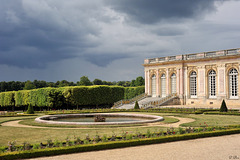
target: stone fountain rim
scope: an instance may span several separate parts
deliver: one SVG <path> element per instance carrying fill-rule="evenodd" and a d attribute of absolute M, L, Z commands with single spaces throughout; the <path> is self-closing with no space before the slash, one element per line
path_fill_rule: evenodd
<path fill-rule="evenodd" d="M 42 116 L 35 119 L 36 122 L 41 123 L 51 124 L 66 125 L 114 125 L 131 124 L 135 124 L 152 123 L 162 121 L 164 120 L 164 118 L 160 116 L 143 114 L 136 114 L 114 113 L 84 113 L 80 114 L 66 114 L 48 115 Z M 51 119 L 61 118 L 74 117 L 87 117 L 95 116 L 98 115 L 109 117 L 133 117 L 142 118 L 146 118 L 146 120 L 144 120 L 133 122 L 65 122 L 55 121 L 51 121 Z"/>

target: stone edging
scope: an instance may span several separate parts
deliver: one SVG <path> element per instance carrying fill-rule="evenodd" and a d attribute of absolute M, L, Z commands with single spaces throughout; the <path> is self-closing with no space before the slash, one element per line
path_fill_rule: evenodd
<path fill-rule="evenodd" d="M 147 123 L 151 123 L 161 121 L 165 120 L 164 119 L 164 118 L 160 116 L 151 115 L 135 114 L 128 114 L 110 113 L 87 113 L 85 114 L 68 114 L 50 115 L 44 116 L 36 118 L 35 121 L 41 123 L 54 124 L 73 125 L 112 125 L 131 124 L 136 124 Z M 143 120 L 135 122 L 64 122 L 54 121 L 50 121 L 48 120 L 60 118 L 75 117 L 86 117 L 97 116 L 95 115 L 99 115 L 107 117 L 109 116 L 110 117 L 130 117 L 145 118 L 149 120 Z"/>

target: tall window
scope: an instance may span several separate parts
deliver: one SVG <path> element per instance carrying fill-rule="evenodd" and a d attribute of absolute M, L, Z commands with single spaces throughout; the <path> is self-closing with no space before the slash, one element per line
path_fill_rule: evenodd
<path fill-rule="evenodd" d="M 156 95 L 156 76 L 154 74 L 152 77 L 152 97 L 155 97 Z"/>
<path fill-rule="evenodd" d="M 209 87 L 209 98 L 216 98 L 216 72 L 213 70 L 211 70 L 208 75 Z"/>
<path fill-rule="evenodd" d="M 192 73 L 191 71 L 190 78 L 190 97 L 192 98 L 196 98 L 197 96 L 197 82 L 196 78 L 197 80 L 197 75 L 195 71 L 193 71 Z"/>
<path fill-rule="evenodd" d="M 171 93 L 176 93 L 176 75 L 174 72 L 171 76 Z"/>
<path fill-rule="evenodd" d="M 237 70 L 233 68 L 233 70 L 232 68 L 229 72 L 229 94 L 230 98 L 237 98 L 238 96 L 238 74 Z"/>
<path fill-rule="evenodd" d="M 162 74 L 161 79 L 161 95 L 162 97 L 166 97 L 166 78 L 165 74 Z"/>

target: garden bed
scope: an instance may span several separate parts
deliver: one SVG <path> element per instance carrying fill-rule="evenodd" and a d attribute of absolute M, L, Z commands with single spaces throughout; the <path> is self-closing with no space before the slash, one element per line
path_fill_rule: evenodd
<path fill-rule="evenodd" d="M 155 132 L 151 133 L 149 130 L 146 134 L 138 133 L 129 135 L 128 132 L 123 132 L 121 136 L 118 136 L 114 134 L 111 137 L 101 136 L 97 134 L 91 138 L 87 135 L 84 139 L 76 138 L 73 140 L 67 139 L 63 142 L 57 141 L 53 142 L 50 140 L 47 141 L 47 143 L 43 144 L 42 143 L 33 145 L 26 143 L 20 146 L 16 146 L 14 142 L 10 142 L 8 147 L 4 147 L 0 148 L 3 153 L 0 155 L 0 159 L 16 159 L 31 158 L 36 157 L 47 156 L 80 152 L 92 151 L 117 148 L 133 146 L 150 144 L 170 142 L 184 140 L 200 138 L 240 133 L 240 126 L 231 126 L 227 127 L 215 127 L 193 128 L 188 128 L 184 129 L 180 128 L 177 131 L 173 128 L 169 129 L 165 132 Z"/>

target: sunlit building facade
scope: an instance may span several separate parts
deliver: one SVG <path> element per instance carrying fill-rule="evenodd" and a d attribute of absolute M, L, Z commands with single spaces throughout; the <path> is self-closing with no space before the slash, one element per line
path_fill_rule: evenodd
<path fill-rule="evenodd" d="M 239 78 L 240 52 L 240 48 L 236 49 L 224 50 L 208 52 L 190 54 L 165 57 L 149 59 L 145 59 L 143 66 L 144 66 L 145 76 L 145 92 L 148 96 L 157 97 L 165 97 L 174 93 L 175 93 L 180 97 L 181 104 L 186 105 L 190 105 L 192 106 L 201 104 L 203 106 L 219 106 L 224 98 L 228 106 L 236 107 L 240 107 L 239 92 L 240 87 L 238 82 Z"/>

